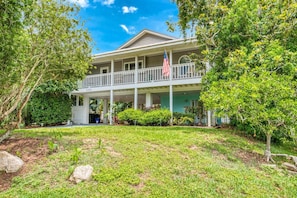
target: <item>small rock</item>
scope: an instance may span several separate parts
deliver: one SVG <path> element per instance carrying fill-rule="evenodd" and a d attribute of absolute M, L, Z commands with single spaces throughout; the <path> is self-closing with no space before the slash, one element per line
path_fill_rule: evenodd
<path fill-rule="evenodd" d="M 18 157 L 8 153 L 9 152 L 4 151 L 0 151 L 0 171 L 5 171 L 7 173 L 12 173 L 16 172 L 23 166 L 24 162 Z"/>
<path fill-rule="evenodd" d="M 80 166 L 76 167 L 73 173 L 70 177 L 69 180 L 71 181 L 75 181 L 73 182 L 78 183 L 82 181 L 89 181 L 91 178 L 93 170 L 93 167 L 89 165 L 85 165 L 87 166 Z"/>
<path fill-rule="evenodd" d="M 286 167 L 288 170 L 297 172 L 297 167 L 294 165 L 286 162 L 285 161 L 282 165 Z"/>

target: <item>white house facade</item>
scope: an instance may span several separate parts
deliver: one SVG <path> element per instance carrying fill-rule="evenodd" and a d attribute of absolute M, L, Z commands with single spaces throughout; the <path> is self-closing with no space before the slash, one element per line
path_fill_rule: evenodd
<path fill-rule="evenodd" d="M 72 122 L 79 124 L 87 124 L 95 122 L 93 112 L 90 107 L 90 101 L 98 100 L 103 101 L 103 106 L 101 120 L 104 123 L 114 124 L 113 114 L 108 112 L 113 112 L 112 104 L 116 102 L 132 102 L 134 109 L 140 109 L 158 106 L 162 108 L 167 108 L 172 112 L 185 112 L 185 108 L 189 106 L 194 106 L 199 98 L 201 87 L 201 79 L 206 71 L 196 69 L 195 63 L 190 60 L 189 55 L 193 53 L 200 53 L 198 49 L 196 41 L 192 39 L 187 40 L 175 38 L 148 30 L 144 30 L 116 50 L 109 52 L 98 54 L 93 56 L 93 64 L 95 68 L 91 70 L 91 74 L 79 83 L 79 89 L 72 92 L 71 94 L 74 100 L 72 111 Z M 170 68 L 169 75 L 163 75 L 162 69 L 164 56 L 164 51 L 166 51 Z M 215 125 L 215 120 L 210 111 L 206 111 L 204 123 L 209 126 Z"/>

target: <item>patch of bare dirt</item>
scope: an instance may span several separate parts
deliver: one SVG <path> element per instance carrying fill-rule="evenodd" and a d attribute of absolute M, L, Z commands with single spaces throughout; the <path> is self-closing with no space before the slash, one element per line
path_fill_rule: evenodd
<path fill-rule="evenodd" d="M 122 154 L 114 150 L 115 149 L 111 146 L 106 146 L 105 148 L 109 154 L 113 157 L 121 157 L 122 155 Z"/>
<path fill-rule="evenodd" d="M 83 139 L 84 149 L 91 149 L 96 147 L 97 145 L 98 147 L 98 139 L 93 138 L 89 138 L 87 139 Z"/>
<path fill-rule="evenodd" d="M 136 185 L 131 186 L 137 191 L 141 191 L 145 186 L 145 181 L 146 181 L 150 178 L 150 174 L 148 173 L 141 173 L 143 174 L 139 174 L 139 176 L 140 182 Z"/>
<path fill-rule="evenodd" d="M 227 160 L 227 156 L 223 154 L 216 150 L 212 150 L 212 154 L 214 157 L 223 161 L 226 161 Z"/>
<path fill-rule="evenodd" d="M 243 151 L 244 150 L 238 150 L 235 155 L 243 162 L 248 165 L 254 165 L 258 166 L 262 164 L 267 163 L 263 155 L 259 154 L 259 153 Z"/>
<path fill-rule="evenodd" d="M 13 177 L 24 174 L 30 170 L 29 166 L 47 156 L 49 152 L 47 142 L 48 140 L 44 139 L 30 138 L 17 138 L 12 137 L 8 139 L 3 141 L 0 145 L 0 151 L 6 151 L 11 154 L 15 155 L 19 157 L 24 161 L 24 165 L 21 170 L 15 173 L 10 173 L 0 172 L 0 191 L 3 191 L 8 189 L 11 185 Z"/>

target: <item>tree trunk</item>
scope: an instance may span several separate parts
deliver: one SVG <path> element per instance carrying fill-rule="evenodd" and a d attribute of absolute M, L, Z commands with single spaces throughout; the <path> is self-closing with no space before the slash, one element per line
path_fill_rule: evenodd
<path fill-rule="evenodd" d="M 6 131 L 0 138 L 0 145 L 2 141 L 6 139 L 10 136 L 12 129 L 11 131 L 10 129 Z"/>
<path fill-rule="evenodd" d="M 271 154 L 271 136 L 273 136 L 269 133 L 270 134 L 266 134 L 266 148 L 265 153 L 266 161 L 269 162 L 270 160 L 273 161 Z"/>

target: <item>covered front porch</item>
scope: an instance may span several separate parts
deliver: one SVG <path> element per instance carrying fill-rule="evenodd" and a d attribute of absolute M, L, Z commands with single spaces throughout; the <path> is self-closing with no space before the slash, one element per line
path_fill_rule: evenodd
<path fill-rule="evenodd" d="M 198 99 L 200 94 L 200 84 L 195 84 L 193 85 L 178 85 L 164 86 L 145 88 L 137 88 L 121 90 L 116 89 L 107 91 L 91 91 L 82 95 L 78 95 L 75 98 L 75 104 L 72 109 L 72 121 L 77 124 L 87 124 L 95 122 L 95 117 L 100 115 L 100 119 L 101 123 L 113 125 L 115 120 L 114 106 L 109 104 L 113 104 L 120 102 L 130 103 L 130 107 L 137 109 L 165 108 L 166 108 L 173 112 L 180 112 L 185 113 L 185 108 L 194 105 Z M 214 125 L 215 121 L 212 115 L 211 111 L 207 111 L 206 114 L 204 123 L 208 126 Z M 95 109 L 91 110 L 90 101 L 95 101 L 93 100 L 98 100 L 97 104 L 101 103 L 100 111 L 96 111 Z"/>

